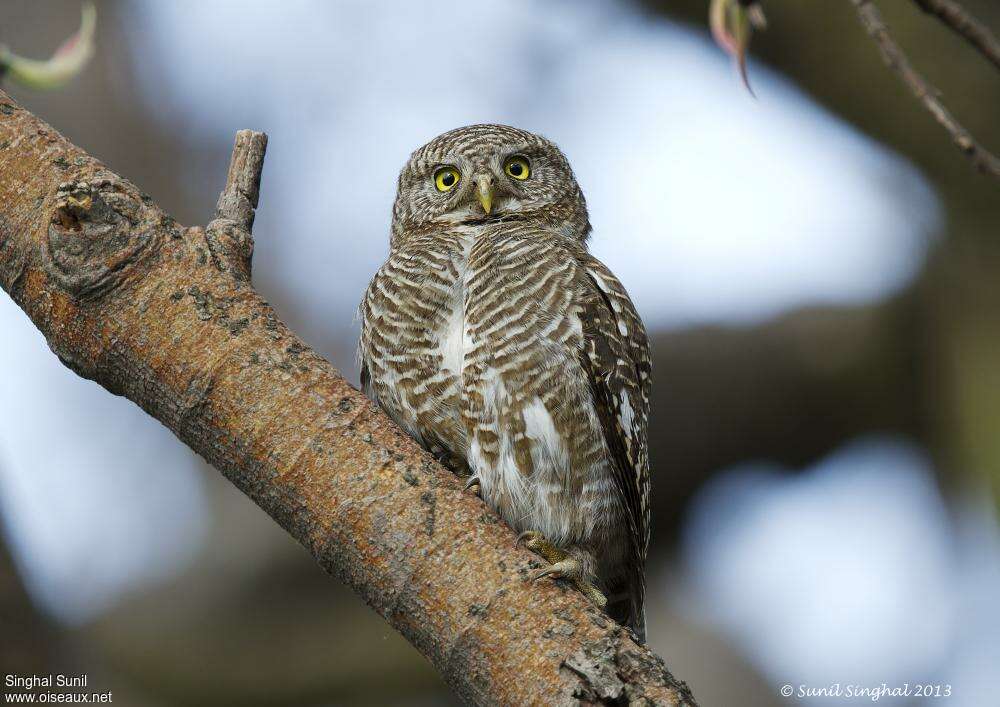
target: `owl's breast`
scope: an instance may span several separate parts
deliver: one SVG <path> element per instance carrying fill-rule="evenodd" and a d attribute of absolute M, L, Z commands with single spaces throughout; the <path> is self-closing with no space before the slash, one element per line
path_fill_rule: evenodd
<path fill-rule="evenodd" d="M 507 233 L 505 238 L 477 240 L 471 253 L 465 280 L 465 319 L 463 347 L 462 408 L 468 443 L 468 466 L 479 476 L 483 497 L 517 530 L 538 530 L 558 544 L 588 541 L 611 526 L 616 511 L 606 444 L 583 366 L 583 333 L 579 302 L 577 261 L 553 238 L 511 238 Z"/>
<path fill-rule="evenodd" d="M 440 239 L 416 250 L 396 250 L 374 280 L 362 307 L 362 362 L 370 368 L 372 395 L 400 425 L 432 450 L 450 456 L 479 476 L 484 499 L 518 530 L 539 530 L 556 543 L 585 542 L 613 525 L 616 511 L 607 447 L 582 361 L 583 328 L 581 319 L 578 262 L 556 240 L 535 230 L 523 235 L 509 228 L 464 238 L 462 233 L 444 250 Z"/>
<path fill-rule="evenodd" d="M 359 355 L 363 369 L 368 369 L 369 393 L 395 421 L 434 452 L 463 462 L 466 445 L 464 429 L 460 421 L 461 380 L 463 361 L 464 316 L 462 290 L 468 246 L 459 233 L 452 238 L 437 238 L 394 251 L 372 281 L 362 303 L 360 313 L 362 328 Z"/>

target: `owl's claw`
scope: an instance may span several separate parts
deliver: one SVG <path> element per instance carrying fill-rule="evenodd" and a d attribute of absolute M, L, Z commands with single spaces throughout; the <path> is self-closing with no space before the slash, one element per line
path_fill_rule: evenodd
<path fill-rule="evenodd" d="M 480 478 L 476 475 L 471 475 L 468 479 L 464 487 L 464 491 L 472 491 L 477 496 L 481 498 L 482 496 Z"/>
<path fill-rule="evenodd" d="M 535 571 L 530 577 L 531 581 L 536 581 L 544 577 L 549 576 L 556 578 L 573 579 L 580 571 L 579 563 L 575 560 L 568 558 Z"/>
<path fill-rule="evenodd" d="M 540 552 L 541 548 L 541 543 L 545 541 L 544 535 L 536 531 L 526 531 L 519 534 L 516 540 L 516 546 L 518 547 L 523 544 L 526 548 L 535 552 Z"/>
<path fill-rule="evenodd" d="M 540 555 L 551 564 L 547 567 L 542 568 L 533 572 L 529 580 L 534 581 L 549 576 L 555 579 L 565 579 L 569 581 L 575 586 L 596 605 L 600 608 L 606 607 L 607 600 L 603 593 L 584 577 L 583 566 L 581 562 L 547 540 L 539 531 L 527 531 L 520 534 L 517 539 L 517 545 L 523 544 L 526 548 Z"/>

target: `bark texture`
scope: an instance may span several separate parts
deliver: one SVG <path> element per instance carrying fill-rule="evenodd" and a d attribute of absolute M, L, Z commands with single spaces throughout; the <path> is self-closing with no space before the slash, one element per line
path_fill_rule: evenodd
<path fill-rule="evenodd" d="M 258 182 L 264 144 L 261 134 L 241 133 L 216 219 L 206 228 L 180 226 L 136 187 L 92 158 L 0 91 L 0 284 L 34 321 L 58 357 L 76 373 L 134 401 L 222 472 L 309 550 L 323 568 L 344 581 L 431 661 L 460 698 L 476 704 L 694 704 L 689 690 L 669 673 L 661 660 L 571 589 L 554 582 L 527 583 L 526 577 L 539 563 L 535 555 L 515 547 L 515 535 L 477 499 L 463 492 L 461 481 L 441 467 L 288 329 L 249 284 L 250 234 Z"/>

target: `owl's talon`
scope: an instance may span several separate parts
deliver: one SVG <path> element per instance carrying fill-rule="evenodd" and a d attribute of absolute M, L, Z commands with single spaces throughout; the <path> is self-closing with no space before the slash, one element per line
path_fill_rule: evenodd
<path fill-rule="evenodd" d="M 600 609 L 604 609 L 608 602 L 606 596 L 592 584 L 581 581 L 575 583 L 577 587 L 593 603 Z"/>
<path fill-rule="evenodd" d="M 545 577 L 551 577 L 555 579 L 564 579 L 570 582 L 593 603 L 599 608 L 603 609 L 607 604 L 607 598 L 597 587 L 583 578 L 581 564 L 577 560 L 567 557 L 567 558 L 535 571 L 529 578 L 533 582 Z"/>
<path fill-rule="evenodd" d="M 551 576 L 556 579 L 563 578 L 568 579 L 572 579 L 579 575 L 580 571 L 580 564 L 575 560 L 568 558 L 540 569 L 532 573 L 530 580 L 535 581 L 547 576 Z"/>
<path fill-rule="evenodd" d="M 536 531 L 526 531 L 519 534 L 516 540 L 516 547 L 523 545 L 528 549 L 534 552 L 539 552 L 541 546 L 541 542 L 545 541 L 544 535 Z"/>
<path fill-rule="evenodd" d="M 478 497 L 482 497 L 481 483 L 479 477 L 476 475 L 471 475 L 468 479 L 464 487 L 464 491 L 471 491 Z"/>
<path fill-rule="evenodd" d="M 526 548 L 540 555 L 549 562 L 549 566 L 534 571 L 529 580 L 533 582 L 544 577 L 549 577 L 568 580 L 587 597 L 594 604 L 603 609 L 607 603 L 607 599 L 601 591 L 584 577 L 583 565 L 576 559 L 563 550 L 557 547 L 545 538 L 543 534 L 537 531 L 525 531 L 518 536 L 517 545 L 523 544 Z"/>

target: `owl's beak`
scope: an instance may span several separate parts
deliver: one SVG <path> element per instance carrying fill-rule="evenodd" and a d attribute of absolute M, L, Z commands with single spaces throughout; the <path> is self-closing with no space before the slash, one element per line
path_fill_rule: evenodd
<path fill-rule="evenodd" d="M 479 201 L 483 208 L 485 214 L 489 215 L 491 211 L 493 199 L 493 187 L 492 178 L 485 175 L 480 175 L 475 178 L 476 186 L 476 194 Z"/>

